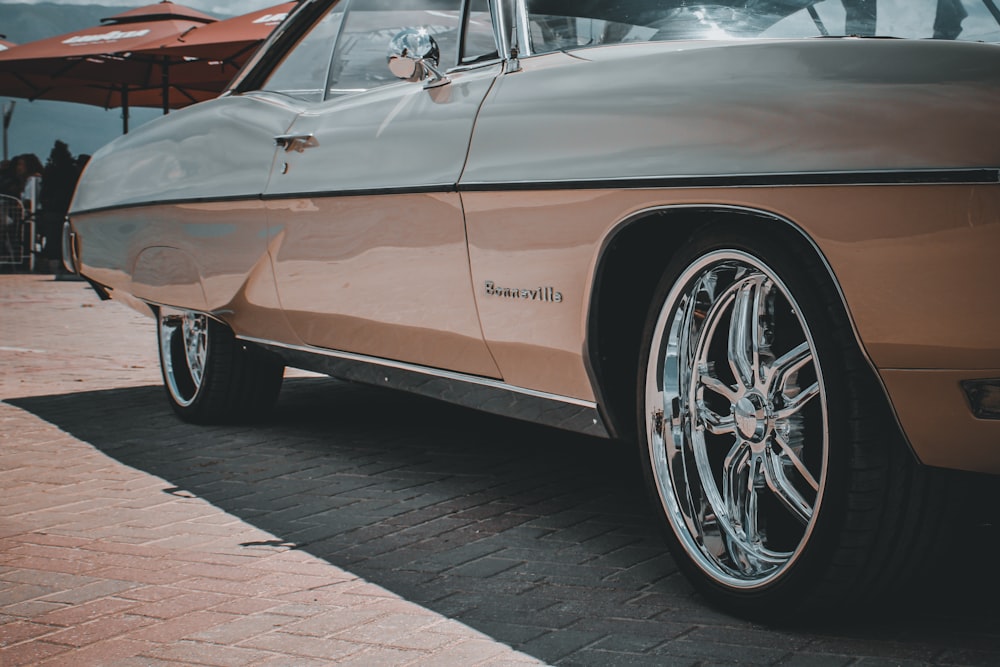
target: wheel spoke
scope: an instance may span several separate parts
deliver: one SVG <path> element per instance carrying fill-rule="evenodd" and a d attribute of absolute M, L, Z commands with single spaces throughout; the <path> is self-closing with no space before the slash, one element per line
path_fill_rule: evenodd
<path fill-rule="evenodd" d="M 184 315 L 182 329 L 187 364 L 194 382 L 196 386 L 200 385 L 203 376 L 206 347 L 206 338 L 204 316 L 195 314 Z"/>
<path fill-rule="evenodd" d="M 731 403 L 735 403 L 737 399 L 737 394 L 736 390 L 718 379 L 709 375 L 707 367 L 703 368 L 699 368 L 699 380 L 705 388 L 721 396 Z"/>
<path fill-rule="evenodd" d="M 780 454 L 770 448 L 764 458 L 764 472 L 767 485 L 777 498 L 803 525 L 807 524 L 813 513 L 812 507 L 802 496 L 785 474 L 784 459 Z M 810 474 L 808 479 L 812 479 Z"/>
<path fill-rule="evenodd" d="M 741 504 L 743 513 L 742 522 L 746 543 L 752 547 L 761 543 L 759 532 L 758 514 L 759 510 L 758 480 L 761 464 L 759 457 L 753 456 L 750 463 L 742 491 L 744 495 Z"/>
<path fill-rule="evenodd" d="M 745 282 L 739 289 L 734 302 L 729 332 L 728 349 L 728 358 L 734 375 L 745 387 L 750 388 L 754 386 L 755 374 L 754 369 L 756 356 L 753 342 L 756 314 L 753 304 L 753 291 L 751 282 Z"/>
<path fill-rule="evenodd" d="M 819 483 L 805 465 L 804 463 L 794 450 L 785 440 L 783 436 L 776 434 L 775 441 L 781 450 L 781 455 L 796 469 L 803 479 L 813 490 L 818 492 L 819 488 Z"/>
<path fill-rule="evenodd" d="M 787 561 L 788 554 L 771 550 L 766 547 L 760 519 L 760 489 L 763 485 L 761 480 L 765 477 L 764 462 L 751 451 L 745 444 L 737 443 L 730 452 L 723 470 L 723 479 L 728 517 L 720 517 L 720 521 L 728 521 L 725 532 L 727 549 L 734 565 L 745 575 L 755 576 Z"/>
<path fill-rule="evenodd" d="M 752 459 L 750 448 L 741 442 L 737 442 L 727 455 L 722 473 L 722 485 L 725 495 L 726 518 L 719 518 L 728 522 L 731 527 L 730 533 L 735 540 L 742 542 L 746 540 L 746 530 L 743 523 L 747 498 L 745 491 L 750 473 L 750 466 Z"/>
<path fill-rule="evenodd" d="M 762 275 L 753 275 L 741 281 L 736 294 L 730 323 L 728 347 L 728 355 L 733 374 L 748 388 L 762 386 L 762 357 L 769 357 L 768 343 L 765 339 L 766 328 L 763 324 L 769 297 L 774 288 L 774 283 Z"/>
<path fill-rule="evenodd" d="M 775 413 L 776 420 L 786 420 L 795 415 L 812 399 L 819 395 L 820 391 L 819 383 L 815 382 L 803 390 L 793 398 L 785 400 L 784 407 Z"/>
<path fill-rule="evenodd" d="M 800 344 L 774 361 L 768 370 L 766 387 L 769 393 L 785 393 L 788 389 L 786 383 L 800 370 L 813 361 L 813 356 L 808 343 L 804 341 Z"/>
<path fill-rule="evenodd" d="M 698 402 L 698 416 L 707 431 L 715 435 L 730 434 L 735 434 L 736 428 L 734 419 L 732 415 L 723 416 L 719 415 L 713 411 L 702 402 Z"/>

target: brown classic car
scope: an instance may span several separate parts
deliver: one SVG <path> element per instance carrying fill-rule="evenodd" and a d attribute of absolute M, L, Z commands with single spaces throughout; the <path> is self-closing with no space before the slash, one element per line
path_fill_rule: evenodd
<path fill-rule="evenodd" d="M 101 292 L 157 317 L 165 391 L 178 416 L 197 423 L 257 418 L 276 401 L 285 365 L 416 392 L 461 404 L 638 445 L 649 488 L 679 565 L 706 596 L 741 614 L 788 615 L 879 595 L 918 566 L 946 514 L 942 468 L 1000 474 L 1000 13 L 994 0 L 307 0 L 282 24 L 221 97 L 151 122 L 99 151 L 83 175 L 66 229 L 66 259 Z"/>

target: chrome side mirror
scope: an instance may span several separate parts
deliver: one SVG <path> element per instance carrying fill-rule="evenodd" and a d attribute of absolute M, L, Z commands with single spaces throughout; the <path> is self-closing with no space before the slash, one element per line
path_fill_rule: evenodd
<path fill-rule="evenodd" d="M 443 85 L 450 82 L 437 68 L 440 61 L 440 50 L 436 41 L 425 29 L 408 28 L 398 33 L 391 41 L 388 48 L 387 59 L 389 69 L 397 78 L 415 82 L 431 78 L 424 86 L 428 88 Z"/>

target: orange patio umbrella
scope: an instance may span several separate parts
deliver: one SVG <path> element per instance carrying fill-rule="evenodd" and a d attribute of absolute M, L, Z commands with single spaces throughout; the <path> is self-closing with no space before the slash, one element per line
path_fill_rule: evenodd
<path fill-rule="evenodd" d="M 178 36 L 172 41 L 154 49 L 141 49 L 142 54 L 165 56 L 171 59 L 195 58 L 219 63 L 223 88 L 257 48 L 297 5 L 295 0 L 213 23 L 196 26 Z"/>
<path fill-rule="evenodd" d="M 212 97 L 220 91 L 220 65 L 204 61 L 168 58 L 139 53 L 141 49 L 153 50 L 195 27 L 215 22 L 215 18 L 194 9 L 165 0 L 157 3 L 130 10 L 102 20 L 101 25 L 9 48 L 0 52 L 0 94 L 31 99 L 47 99 L 96 104 L 107 107 L 120 106 L 124 109 L 124 129 L 127 133 L 128 105 L 161 106 L 165 111 Z"/>
<path fill-rule="evenodd" d="M 35 75 L 23 76 L 16 73 L 0 71 L 0 97 L 24 98 L 31 101 L 38 100 L 64 101 L 97 106 L 107 109 L 137 107 L 161 107 L 164 99 L 163 87 L 159 84 L 148 87 L 133 86 L 104 82 L 89 82 L 45 75 Z M 170 108 L 177 108 L 216 97 L 220 91 L 216 89 L 202 90 L 199 84 L 185 86 L 169 85 Z"/>

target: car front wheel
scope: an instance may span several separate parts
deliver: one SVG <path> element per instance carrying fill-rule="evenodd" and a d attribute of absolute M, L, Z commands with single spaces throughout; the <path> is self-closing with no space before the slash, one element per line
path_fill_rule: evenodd
<path fill-rule="evenodd" d="M 195 423 L 215 423 L 244 421 L 258 417 L 272 407 L 277 398 L 283 378 L 283 363 L 270 353 L 240 342 L 226 326 L 201 313 L 163 307 L 158 312 L 158 338 L 161 369 L 167 394 L 174 411 L 183 419 Z"/>

